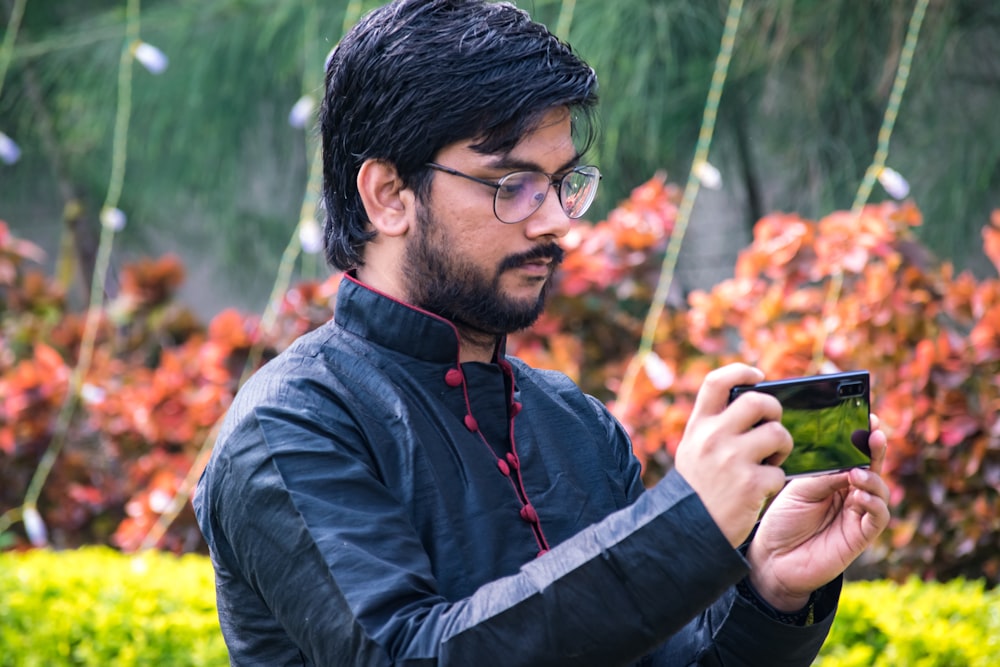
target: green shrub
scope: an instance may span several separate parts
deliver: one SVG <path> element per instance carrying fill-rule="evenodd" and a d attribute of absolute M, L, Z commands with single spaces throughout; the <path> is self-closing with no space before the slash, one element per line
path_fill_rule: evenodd
<path fill-rule="evenodd" d="M 156 551 L 127 556 L 103 547 L 89 547 L 74 551 L 55 552 L 44 550 L 0 554 L 0 667 L 59 667 L 71 665 L 102 667 L 228 665 L 228 659 L 217 621 L 212 568 L 207 558 L 191 554 L 179 557 Z M 887 581 L 850 582 L 844 588 L 836 621 L 814 667 L 983 667 L 1000 665 L 1000 589 L 985 590 L 983 583 L 957 580 L 942 584 L 911 579 L 902 585 Z"/>
<path fill-rule="evenodd" d="M 56 552 L 45 550 L 0 554 L 0 667 L 56 667 L 72 665 L 103 667 L 228 665 L 228 655 L 220 633 L 214 597 L 214 576 L 207 558 L 193 555 L 178 557 L 157 551 L 126 556 L 105 547 L 88 547 L 73 551 Z"/>
<path fill-rule="evenodd" d="M 922 583 L 914 578 L 902 584 L 883 581 L 849 583 L 844 589 L 835 623 L 814 667 L 992 667 L 1000 664 L 1000 589 L 985 590 L 983 583 L 956 579 L 946 583 Z"/>

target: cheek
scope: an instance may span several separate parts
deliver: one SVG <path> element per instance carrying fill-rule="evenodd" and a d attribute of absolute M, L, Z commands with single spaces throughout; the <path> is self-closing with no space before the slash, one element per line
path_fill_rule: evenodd
<path fill-rule="evenodd" d="M 471 267 L 476 267 L 483 277 L 492 280 L 504 259 L 511 254 L 516 246 L 516 237 L 519 232 L 519 225 L 506 225 L 497 220 L 493 212 L 491 196 L 478 197 L 477 193 L 440 187 L 432 190 L 430 209 L 424 213 L 433 216 L 429 234 L 433 244 L 455 262 Z"/>
<path fill-rule="evenodd" d="M 481 216 L 472 218 L 470 209 L 470 217 L 462 217 L 462 212 L 458 212 L 446 224 L 438 225 L 435 235 L 435 242 L 456 260 L 472 263 L 492 273 L 509 253 L 508 249 L 511 244 L 511 235 L 515 230 L 511 229 L 494 219 L 491 211 L 489 220 L 483 220 Z"/>
<path fill-rule="evenodd" d="M 470 239 L 464 239 L 461 243 L 451 242 L 444 246 L 447 252 L 460 261 L 468 265 L 476 267 L 484 278 L 492 280 L 495 276 L 505 257 L 499 239 L 491 238 L 485 235 L 477 235 Z"/>

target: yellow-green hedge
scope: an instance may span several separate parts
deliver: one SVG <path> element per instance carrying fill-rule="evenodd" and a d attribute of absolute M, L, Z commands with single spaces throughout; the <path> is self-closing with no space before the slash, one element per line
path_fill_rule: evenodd
<path fill-rule="evenodd" d="M 128 557 L 106 548 L 95 547 L 63 552 L 38 551 L 0 554 L 0 667 L 50 667 L 73 666 L 114 667 L 148 666 L 191 667 L 228 665 L 228 654 L 220 634 L 214 596 L 214 577 L 208 559 L 191 555 L 179 557 L 154 551 Z"/>
<path fill-rule="evenodd" d="M 24 553 L 0 553 L 0 667 L 126 666 L 227 666 L 228 656 L 218 628 L 211 566 L 206 558 L 190 555 L 179 558 L 154 551 L 129 557 L 105 548 L 92 547 L 70 552 L 31 551 Z M 852 582 L 845 586 L 837 619 L 815 667 L 992 667 L 1000 665 L 1000 590 L 986 591 L 980 582 L 922 583 L 915 580 L 899 585 L 889 582 Z"/>
<path fill-rule="evenodd" d="M 1000 667 L 1000 589 L 985 590 L 982 582 L 956 580 L 946 583 L 924 583 L 912 579 L 901 585 L 885 581 L 849 583 L 844 588 L 836 621 L 814 667 Z"/>

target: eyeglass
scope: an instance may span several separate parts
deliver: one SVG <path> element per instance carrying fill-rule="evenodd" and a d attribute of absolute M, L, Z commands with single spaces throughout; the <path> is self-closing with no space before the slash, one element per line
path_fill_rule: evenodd
<path fill-rule="evenodd" d="M 558 178 L 539 171 L 519 171 L 510 173 L 495 181 L 481 179 L 435 163 L 426 163 L 427 167 L 495 188 L 494 205 L 494 215 L 503 223 L 512 224 L 525 220 L 542 206 L 550 185 L 556 189 L 562 209 L 569 218 L 577 219 L 584 215 L 594 200 L 601 177 L 599 169 L 595 166 L 577 166 Z"/>

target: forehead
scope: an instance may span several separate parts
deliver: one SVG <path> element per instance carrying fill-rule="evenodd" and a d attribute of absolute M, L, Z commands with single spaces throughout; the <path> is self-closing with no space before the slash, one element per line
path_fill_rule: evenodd
<path fill-rule="evenodd" d="M 539 169 L 546 171 L 545 165 L 552 169 L 553 161 L 561 167 L 565 163 L 575 160 L 579 156 L 573 138 L 571 113 L 564 107 L 557 107 L 540 114 L 512 144 L 509 148 L 492 151 L 484 150 L 484 143 L 480 138 L 457 142 L 444 148 L 439 155 L 453 154 L 486 167 L 499 168 L 505 167 Z"/>

